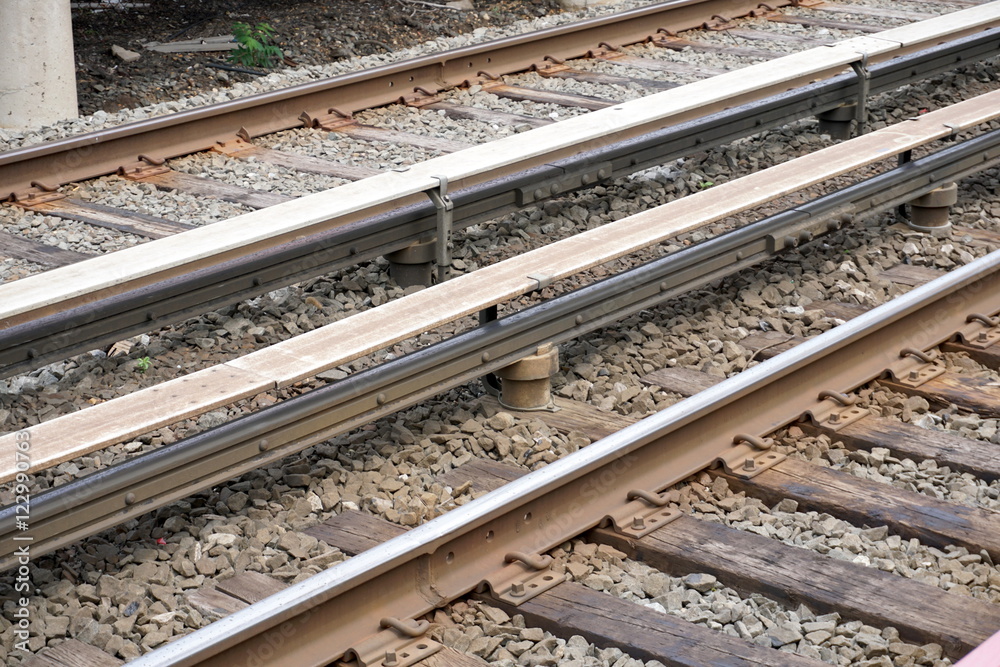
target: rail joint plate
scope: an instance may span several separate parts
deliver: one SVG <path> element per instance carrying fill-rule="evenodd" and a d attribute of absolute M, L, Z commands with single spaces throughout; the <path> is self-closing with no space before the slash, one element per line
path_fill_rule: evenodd
<path fill-rule="evenodd" d="M 522 206 L 573 190 L 594 185 L 611 177 L 613 173 L 613 166 L 609 160 L 589 165 L 583 170 L 563 173 L 557 177 L 533 184 L 527 187 L 520 187 L 515 190 L 517 205 Z"/>

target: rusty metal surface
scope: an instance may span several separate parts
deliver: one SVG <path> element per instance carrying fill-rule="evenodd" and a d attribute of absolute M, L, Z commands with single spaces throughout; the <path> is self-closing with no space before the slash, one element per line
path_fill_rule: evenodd
<path fill-rule="evenodd" d="M 537 555 L 599 523 L 611 509 L 634 500 L 636 488 L 653 494 L 708 466 L 731 448 L 735 431 L 762 435 L 790 422 L 817 403 L 823 390 L 846 392 L 874 378 L 896 362 L 903 348 L 932 348 L 963 328 L 969 313 L 996 313 L 1000 307 L 1000 250 L 919 288 L 758 366 L 744 372 L 559 461 L 279 593 L 256 606 L 244 609 L 134 662 L 137 667 L 159 664 L 228 666 L 249 664 L 279 650 L 281 664 L 322 665 L 341 655 L 360 639 L 377 633 L 387 608 L 401 618 L 414 618 L 477 587 L 509 563 L 512 550 Z"/>
<path fill-rule="evenodd" d="M 177 113 L 0 154 L 0 198 L 31 189 L 33 180 L 53 186 L 109 174 L 143 154 L 163 159 L 207 150 L 217 142 L 235 139 L 243 128 L 243 136 L 255 137 L 303 125 L 298 117 L 305 112 L 315 117 L 328 114 L 333 107 L 348 113 L 394 102 L 420 88 L 434 92 L 479 78 L 478 73 L 484 71 L 499 75 L 526 70 L 550 56 L 565 59 L 583 56 L 601 40 L 627 44 L 645 40 L 661 28 L 676 32 L 697 27 L 715 12 L 741 17 L 757 7 L 754 0 L 674 0 L 608 17 L 599 18 L 432 55 L 188 111 Z"/>

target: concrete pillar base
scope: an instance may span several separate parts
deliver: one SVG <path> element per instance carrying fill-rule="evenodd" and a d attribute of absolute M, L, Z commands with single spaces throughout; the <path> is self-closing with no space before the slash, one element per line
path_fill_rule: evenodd
<path fill-rule="evenodd" d="M 0 69 L 0 127 L 27 128 L 44 125 L 78 116 L 74 51 L 73 46 L 70 0 L 3 0 L 0 4 L 0 37 L 4 46 L 4 67 Z"/>

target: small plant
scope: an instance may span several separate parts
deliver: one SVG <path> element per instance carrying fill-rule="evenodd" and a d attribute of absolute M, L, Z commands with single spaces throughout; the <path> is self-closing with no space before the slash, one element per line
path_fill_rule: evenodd
<path fill-rule="evenodd" d="M 151 366 L 152 362 L 150 357 L 147 356 L 136 359 L 136 369 L 140 372 L 145 373 Z"/>
<path fill-rule="evenodd" d="M 273 28 L 267 23 L 259 23 L 252 27 L 248 23 L 236 22 L 232 28 L 234 40 L 240 44 L 229 56 L 229 61 L 243 66 L 262 67 L 273 67 L 282 59 L 283 55 L 279 47 L 271 43 L 275 33 Z"/>
<path fill-rule="evenodd" d="M 698 184 L 698 188 L 703 190 L 711 187 L 714 186 L 714 182 L 709 180 L 706 180 L 699 183 Z"/>

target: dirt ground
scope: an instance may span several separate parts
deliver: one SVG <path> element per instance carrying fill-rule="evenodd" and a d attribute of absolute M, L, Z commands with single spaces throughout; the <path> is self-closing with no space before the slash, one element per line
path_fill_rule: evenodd
<path fill-rule="evenodd" d="M 174 99 L 252 79 L 255 75 L 214 67 L 229 65 L 226 52 L 171 54 L 152 52 L 141 47 L 150 41 L 167 42 L 232 33 L 233 23 L 268 23 L 276 31 L 274 42 L 284 51 L 285 66 L 322 64 L 349 57 L 396 50 L 439 37 L 467 33 L 479 27 L 503 25 L 516 20 L 541 16 L 556 10 L 556 0 L 473 0 L 473 11 L 457 11 L 437 7 L 416 0 L 162 0 L 147 0 L 138 2 L 122 2 L 98 8 L 79 8 L 73 10 L 74 44 L 77 59 L 80 114 L 90 114 L 102 109 L 109 112 Z M 142 54 L 138 61 L 127 63 L 111 53 L 113 44 Z"/>

